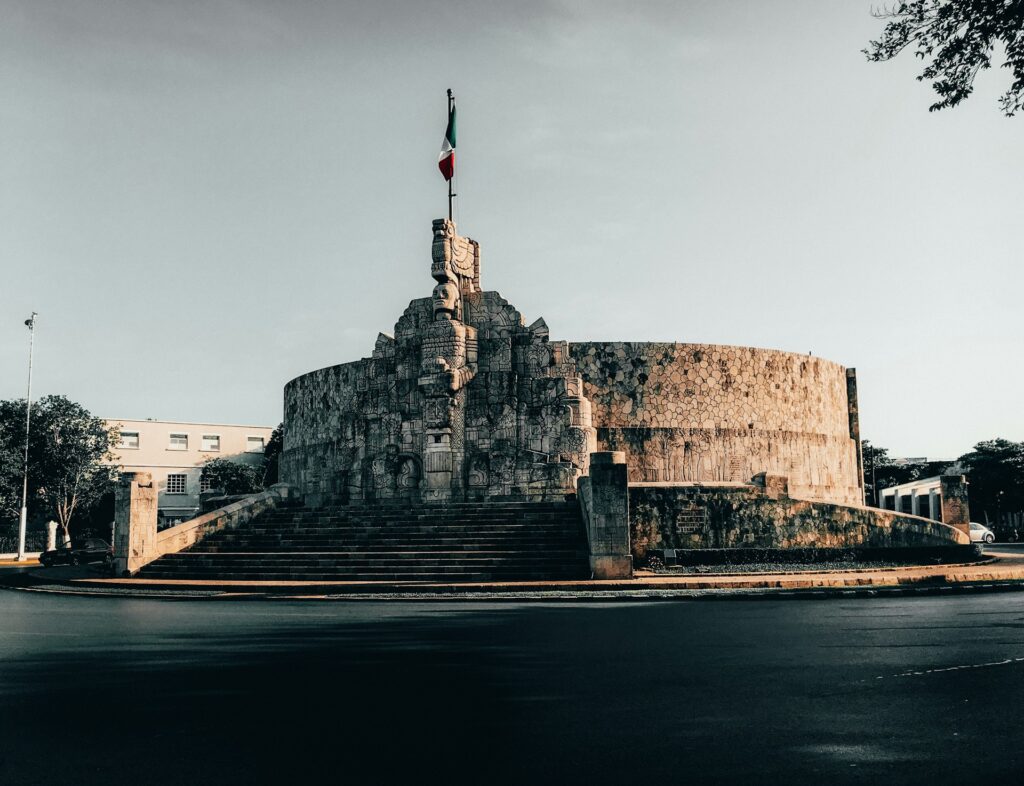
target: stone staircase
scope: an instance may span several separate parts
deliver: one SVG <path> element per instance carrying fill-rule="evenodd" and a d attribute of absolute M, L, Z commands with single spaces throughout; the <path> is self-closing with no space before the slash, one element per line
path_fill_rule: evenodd
<path fill-rule="evenodd" d="M 455 503 L 442 506 L 351 506 L 317 509 L 286 507 L 271 511 L 238 528 L 212 534 L 187 550 L 162 557 L 141 570 L 139 577 L 150 579 L 175 579 L 305 581 L 469 582 L 579 579 L 589 577 L 587 543 L 577 502 L 551 502 Z"/>

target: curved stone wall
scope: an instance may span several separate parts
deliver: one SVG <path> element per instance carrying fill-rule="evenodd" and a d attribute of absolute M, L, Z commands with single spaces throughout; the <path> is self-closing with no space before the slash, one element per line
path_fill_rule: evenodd
<path fill-rule="evenodd" d="M 851 372 L 836 363 L 812 356 L 747 347 L 668 343 L 587 342 L 570 344 L 569 351 L 583 380 L 583 393 L 589 401 L 600 450 L 625 450 L 632 482 L 706 482 L 745 481 L 760 472 L 788 475 L 792 497 L 852 504 L 862 503 L 855 383 Z"/>
<path fill-rule="evenodd" d="M 372 357 L 315 371 L 292 380 L 285 388 L 285 428 L 281 478 L 307 496 L 343 499 L 416 499 L 427 502 L 508 498 L 540 499 L 564 497 L 587 472 L 591 450 L 624 450 L 632 482 L 674 483 L 745 482 L 760 472 L 787 476 L 792 497 L 855 504 L 862 502 L 855 378 L 851 371 L 821 358 L 746 347 L 666 343 L 574 343 L 552 341 L 543 318 L 526 325 L 521 313 L 497 293 L 481 287 L 479 243 L 457 235 L 453 222 L 442 219 L 432 222 L 431 297 L 414 299 L 396 324 L 394 335 L 379 334 Z"/>
<path fill-rule="evenodd" d="M 338 471 L 352 465 L 357 456 L 353 447 L 357 437 L 365 431 L 363 412 L 372 417 L 385 405 L 386 399 L 382 391 L 371 385 L 370 358 L 311 371 L 286 384 L 284 400 L 285 443 L 281 459 L 281 478 L 314 501 L 318 495 L 333 497 L 340 493 Z"/>
<path fill-rule="evenodd" d="M 785 549 L 804 548 L 826 549 L 970 546 L 969 536 L 954 527 L 924 518 L 873 508 L 795 499 L 785 495 L 767 495 L 763 489 L 748 485 L 696 485 L 678 486 L 640 483 L 629 487 L 629 516 L 632 552 L 639 564 L 651 550 L 668 548 L 681 549 L 722 549 L 745 548 Z"/>

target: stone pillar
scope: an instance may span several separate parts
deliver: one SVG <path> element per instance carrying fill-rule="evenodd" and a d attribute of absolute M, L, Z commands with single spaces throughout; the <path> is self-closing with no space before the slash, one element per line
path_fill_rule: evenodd
<path fill-rule="evenodd" d="M 929 491 L 929 513 L 928 518 L 937 521 L 941 521 L 941 500 L 938 490 L 933 489 Z"/>
<path fill-rule="evenodd" d="M 966 478 L 962 475 L 944 475 L 940 477 L 941 493 L 942 522 L 955 527 L 969 536 L 970 532 L 969 523 L 968 488 Z"/>
<path fill-rule="evenodd" d="M 859 421 L 859 409 L 856 374 L 856 368 L 847 368 L 846 372 L 849 424 L 849 430 L 850 438 L 855 441 L 858 480 L 858 486 L 861 491 L 861 503 L 866 505 L 864 481 L 863 455 Z"/>
<path fill-rule="evenodd" d="M 627 468 L 624 451 L 602 451 L 590 453 L 589 495 L 589 507 L 587 519 L 588 538 L 590 551 L 590 565 L 595 579 L 632 578 L 632 559 L 630 551 Z"/>
<path fill-rule="evenodd" d="M 57 547 L 57 533 L 59 525 L 57 522 L 51 520 L 47 522 L 47 542 L 46 551 L 55 550 Z"/>
<path fill-rule="evenodd" d="M 132 575 L 156 557 L 157 517 L 157 490 L 150 473 L 140 472 L 123 472 L 115 489 L 114 566 L 115 575 Z"/>

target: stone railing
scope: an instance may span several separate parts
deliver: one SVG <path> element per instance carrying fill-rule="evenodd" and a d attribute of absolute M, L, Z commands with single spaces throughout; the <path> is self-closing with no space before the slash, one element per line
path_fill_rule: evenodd
<path fill-rule="evenodd" d="M 262 492 L 251 495 L 162 531 L 157 531 L 156 491 L 148 473 L 123 473 L 116 493 L 114 567 L 114 575 L 134 575 L 144 566 L 165 555 L 178 552 L 193 545 L 212 533 L 233 528 L 246 523 L 263 513 L 282 505 L 295 495 L 287 484 L 277 484 Z"/>
<path fill-rule="evenodd" d="M 956 526 L 920 517 L 879 509 L 789 498 L 784 477 L 768 475 L 761 483 L 747 484 L 631 484 L 629 489 L 631 545 L 633 556 L 641 560 L 649 551 L 664 549 L 895 549 L 970 545 L 969 536 Z"/>
<path fill-rule="evenodd" d="M 882 509 L 790 498 L 788 477 L 761 472 L 746 483 L 629 483 L 625 454 L 616 450 L 591 453 L 590 475 L 579 479 L 577 490 L 588 539 L 590 566 L 594 578 L 620 578 L 632 576 L 632 559 L 644 560 L 650 553 L 665 550 L 864 550 L 953 554 L 957 550 L 971 550 L 963 478 L 956 476 L 943 477 L 943 522 Z"/>

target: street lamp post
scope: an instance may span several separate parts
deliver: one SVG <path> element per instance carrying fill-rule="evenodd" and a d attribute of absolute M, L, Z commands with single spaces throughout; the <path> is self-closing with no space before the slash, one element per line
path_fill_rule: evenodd
<path fill-rule="evenodd" d="M 33 311 L 30 318 L 24 322 L 30 331 L 29 363 L 28 376 L 28 387 L 26 401 L 26 427 L 24 453 L 23 480 L 23 494 L 22 505 L 20 513 L 18 551 L 17 558 L 19 562 L 25 560 L 25 548 L 27 521 L 28 466 L 29 448 L 29 437 L 31 402 L 32 366 L 33 356 L 34 330 L 37 313 Z"/>

